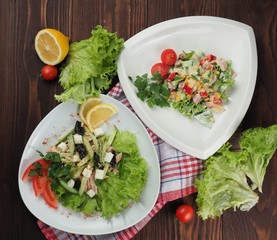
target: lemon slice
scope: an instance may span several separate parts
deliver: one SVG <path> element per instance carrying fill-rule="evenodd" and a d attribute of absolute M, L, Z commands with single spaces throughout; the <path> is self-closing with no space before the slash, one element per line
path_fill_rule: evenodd
<path fill-rule="evenodd" d="M 49 65 L 56 65 L 63 61 L 67 54 L 68 54 L 69 48 L 69 38 L 59 31 L 55 29 L 47 28 L 43 29 L 38 32 L 35 38 L 35 49 L 38 55 L 42 62 Z"/>
<path fill-rule="evenodd" d="M 79 108 L 79 116 L 83 123 L 84 122 L 86 125 L 86 118 L 88 111 L 101 102 L 101 99 L 98 97 L 91 97 L 87 99 L 85 103 L 81 104 Z"/>
<path fill-rule="evenodd" d="M 111 117 L 117 113 L 118 111 L 113 105 L 106 103 L 100 103 L 88 111 L 86 118 L 86 123 L 90 130 L 93 131 L 93 129 L 100 127 L 101 125 Z"/>

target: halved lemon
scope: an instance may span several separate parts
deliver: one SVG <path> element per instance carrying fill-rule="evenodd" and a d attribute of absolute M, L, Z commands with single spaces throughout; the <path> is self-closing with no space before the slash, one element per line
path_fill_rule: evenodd
<path fill-rule="evenodd" d="M 101 102 L 101 101 L 100 97 L 91 97 L 87 99 L 85 103 L 81 104 L 79 108 L 79 116 L 82 121 L 86 124 L 86 118 L 88 111 L 92 109 L 95 106 Z"/>
<path fill-rule="evenodd" d="M 67 54 L 68 54 L 69 48 L 69 38 L 59 31 L 55 29 L 47 28 L 39 31 L 36 36 L 34 45 L 37 53 L 42 62 L 49 65 L 56 65 L 63 61 Z"/>
<path fill-rule="evenodd" d="M 118 111 L 113 105 L 106 103 L 100 103 L 88 111 L 86 118 L 86 123 L 90 130 L 93 131 L 93 129 L 100 127 L 101 125 L 111 117 L 115 115 Z"/>

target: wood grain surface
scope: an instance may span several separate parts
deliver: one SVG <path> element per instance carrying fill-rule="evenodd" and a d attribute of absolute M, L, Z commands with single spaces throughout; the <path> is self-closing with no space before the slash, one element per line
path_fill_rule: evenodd
<path fill-rule="evenodd" d="M 54 98 L 54 94 L 61 92 L 58 82 L 46 82 L 39 79 L 40 69 L 43 65 L 38 58 L 34 50 L 34 37 L 41 28 L 49 27 L 58 29 L 70 37 L 71 41 L 78 41 L 88 37 L 92 29 L 99 24 L 126 40 L 142 30 L 154 24 L 173 18 L 196 15 L 205 15 L 225 17 L 245 23 L 253 27 L 256 38 L 258 54 L 258 75 L 254 95 L 250 106 L 241 124 L 240 129 L 261 126 L 265 127 L 276 123 L 277 93 L 277 0 L 136 0 L 35 0 L 0 0 L 0 7 L 0 104 L 1 115 L 0 124 L 0 146 L 1 150 L 0 167 L 0 239 L 44 239 L 44 235 L 40 231 L 36 223 L 37 219 L 26 208 L 20 196 L 18 188 L 18 167 L 24 147 L 32 132 L 44 116 L 58 104 Z M 209 240 L 277 240 L 277 157 L 275 153 L 268 167 L 264 182 L 263 191 L 258 204 L 248 212 L 235 212 L 231 210 L 226 211 L 222 217 L 212 220 L 201 221 L 196 215 L 189 224 L 180 224 L 174 217 L 174 211 L 181 202 L 192 204 L 197 211 L 195 201 L 196 194 L 169 203 L 133 238 L 139 240 L 155 239 L 164 240 L 194 240 L 198 239 Z"/>

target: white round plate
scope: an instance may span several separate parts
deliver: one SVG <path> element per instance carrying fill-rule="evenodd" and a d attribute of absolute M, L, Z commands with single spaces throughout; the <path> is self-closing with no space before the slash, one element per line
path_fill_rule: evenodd
<path fill-rule="evenodd" d="M 141 155 L 146 159 L 148 166 L 148 176 L 146 185 L 138 202 L 133 204 L 119 215 L 108 220 L 100 217 L 85 217 L 78 213 L 69 210 L 60 205 L 57 211 L 48 207 L 42 197 L 35 197 L 31 181 L 22 181 L 21 178 L 26 168 L 39 157 L 37 150 L 45 153 L 48 147 L 54 145 L 59 138 L 63 136 L 73 128 L 77 119 L 78 105 L 68 102 L 60 104 L 55 108 L 41 121 L 32 134 L 26 145 L 20 162 L 18 178 L 20 194 L 26 206 L 33 215 L 45 223 L 58 229 L 73 233 L 80 234 L 93 235 L 106 234 L 119 231 L 127 228 L 135 224 L 144 218 L 150 211 L 153 207 L 157 199 L 160 188 L 160 170 L 159 163 L 156 151 L 152 141 L 147 131 L 143 125 L 133 113 L 126 107 L 118 101 L 107 95 L 101 95 L 102 102 L 112 104 L 119 110 L 118 114 L 112 117 L 103 127 L 107 132 L 109 125 L 115 124 L 119 130 L 128 130 L 136 135 Z"/>
<path fill-rule="evenodd" d="M 140 32 L 125 42 L 125 47 L 122 52 L 118 61 L 118 74 L 121 85 L 128 100 L 142 121 L 161 138 L 176 148 L 191 155 L 202 159 L 206 159 L 218 150 L 233 134 L 242 120 L 250 104 L 255 86 L 257 71 L 257 53 L 254 33 L 252 28 L 246 24 L 223 18 L 203 16 L 196 16 L 192 17 L 184 17 L 166 21 L 150 27 Z M 237 72 L 236 82 L 229 95 L 229 102 L 225 104 L 226 112 L 215 115 L 215 122 L 211 130 L 205 127 L 195 120 L 188 119 L 173 109 L 167 108 L 155 108 L 151 109 L 135 95 L 137 91 L 132 82 L 128 77 L 134 78 L 145 73 L 149 73 L 153 64 L 160 61 L 160 53 L 167 48 L 173 48 L 178 54 L 183 51 L 200 50 L 207 54 L 211 53 L 217 56 L 225 59 L 232 60 L 233 69 Z"/>

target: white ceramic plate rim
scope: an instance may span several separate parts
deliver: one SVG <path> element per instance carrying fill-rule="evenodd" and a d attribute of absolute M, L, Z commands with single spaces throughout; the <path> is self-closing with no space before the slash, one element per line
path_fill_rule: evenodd
<path fill-rule="evenodd" d="M 257 54 L 255 38 L 253 30 L 250 26 L 233 20 L 223 18 L 206 16 L 193 16 L 173 19 L 154 25 L 140 32 L 125 42 L 125 47 L 120 56 L 118 63 L 118 74 L 121 85 L 126 96 L 132 106 L 142 121 L 161 138 L 176 148 L 191 155 L 202 159 L 206 159 L 214 153 L 230 138 L 237 128 L 242 120 L 250 104 L 253 94 L 256 82 L 257 68 Z M 203 148 L 192 146 L 187 142 L 185 143 L 171 134 L 167 128 L 159 126 L 153 118 L 151 118 L 151 113 L 155 112 L 159 118 L 166 117 L 165 110 L 156 109 L 152 110 L 144 103 L 139 100 L 136 95 L 136 90 L 126 73 L 126 62 L 128 62 L 126 55 L 137 49 L 143 52 L 143 49 L 149 42 L 154 41 L 161 43 L 163 39 L 154 38 L 162 32 L 166 34 L 170 34 L 170 29 L 178 29 L 178 27 L 187 27 L 189 28 L 195 24 L 212 29 L 215 26 L 220 29 L 229 28 L 240 32 L 247 41 L 246 43 L 249 48 L 249 60 L 248 77 L 243 84 L 247 84 L 244 96 L 241 96 L 241 105 L 237 107 L 236 112 L 234 112 L 232 123 L 224 127 L 222 134 L 218 134 L 218 139 L 211 146 Z M 150 70 L 151 65 L 148 65 L 147 68 L 143 66 L 144 70 L 139 73 L 136 72 L 137 75 L 141 75 Z M 141 63 L 140 58 L 136 61 L 139 69 Z M 170 108 L 167 114 L 175 114 Z M 201 139 L 204 141 L 210 140 L 208 139 Z M 170 44 L 164 45 L 170 47 Z M 150 54 L 147 51 L 145 55 Z M 188 123 L 186 118 L 184 121 Z M 200 49 L 204 51 L 206 49 Z M 216 126 L 213 127 L 215 130 Z"/>
<path fill-rule="evenodd" d="M 104 124 L 104 129 L 108 129 L 111 124 L 115 124 L 121 130 L 128 130 L 136 134 L 139 148 L 142 156 L 147 160 L 148 167 L 148 179 L 145 187 L 138 202 L 133 204 L 119 215 L 108 220 L 98 217 L 84 218 L 78 213 L 68 210 L 60 205 L 58 211 L 50 208 L 46 205 L 42 197 L 35 198 L 32 187 L 31 181 L 22 181 L 21 178 L 24 171 L 32 162 L 39 158 L 36 150 L 43 152 L 73 127 L 75 122 L 78 118 L 77 113 L 78 106 L 69 102 L 60 104 L 51 111 L 38 125 L 30 137 L 25 147 L 21 160 L 19 168 L 18 177 L 19 188 L 22 199 L 26 206 L 33 215 L 45 223 L 60 230 L 77 234 L 94 235 L 107 234 L 119 231 L 127 228 L 135 224 L 144 218 L 152 209 L 158 197 L 160 189 L 160 169 L 158 157 L 152 141 L 147 131 L 144 126 L 133 113 L 128 108 L 118 101 L 107 95 L 101 95 L 102 102 L 113 104 L 119 111 L 117 115 L 111 118 L 108 122 Z M 55 124 L 62 116 L 68 120 L 65 124 L 64 128 L 60 128 L 63 124 L 58 124 L 57 128 Z M 42 143 L 43 141 L 50 141 L 46 148 Z M 57 131 L 57 136 L 51 133 Z M 44 135 L 45 131 L 50 134 Z"/>

